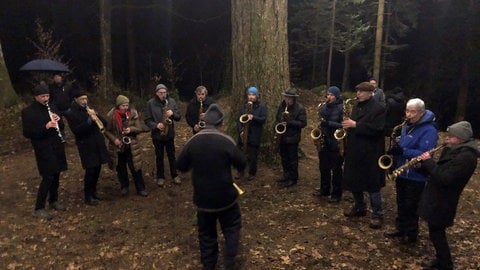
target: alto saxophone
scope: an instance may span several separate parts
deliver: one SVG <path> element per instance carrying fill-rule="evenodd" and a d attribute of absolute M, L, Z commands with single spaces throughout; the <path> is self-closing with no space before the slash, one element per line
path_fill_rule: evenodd
<path fill-rule="evenodd" d="M 357 100 L 356 96 L 355 98 L 350 98 L 345 101 L 344 100 L 343 109 L 343 120 L 349 119 L 351 116 L 351 115 L 353 108 L 353 103 Z M 347 130 L 344 128 L 339 128 L 335 130 L 334 136 L 336 140 L 343 140 L 347 135 Z"/>
<path fill-rule="evenodd" d="M 274 133 L 273 144 L 276 152 L 279 148 L 279 146 L 282 135 L 286 132 L 287 128 L 287 122 L 286 122 L 289 115 L 288 109 L 288 105 L 286 103 L 285 105 L 285 109 L 283 113 L 282 112 L 281 122 L 277 123 L 274 128 L 275 134 Z"/>
<path fill-rule="evenodd" d="M 168 117 L 167 113 L 168 109 L 168 101 L 169 100 L 165 99 L 165 104 L 163 108 L 162 118 L 163 116 L 162 122 L 164 127 L 161 131 L 160 129 L 160 136 L 165 136 L 168 134 L 169 128 L 172 124 L 172 120 Z"/>
<path fill-rule="evenodd" d="M 384 170 L 388 170 L 392 167 L 393 163 L 393 155 L 383 154 L 385 155 L 380 156 L 377 163 L 380 168 Z M 408 119 L 405 119 L 402 123 L 394 127 L 390 136 L 389 149 L 390 151 L 393 147 L 395 141 L 397 141 L 397 137 L 396 134 L 399 129 L 401 130 L 406 123 L 407 123 Z"/>

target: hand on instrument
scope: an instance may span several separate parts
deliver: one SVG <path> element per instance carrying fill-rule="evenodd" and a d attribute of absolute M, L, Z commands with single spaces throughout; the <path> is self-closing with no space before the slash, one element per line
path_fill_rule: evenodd
<path fill-rule="evenodd" d="M 131 131 L 132 130 L 128 127 L 126 128 L 124 128 L 122 133 L 125 134 L 129 134 Z"/>
<path fill-rule="evenodd" d="M 159 122 L 156 127 L 160 130 L 163 130 L 164 128 L 164 124 L 161 122 Z"/>
<path fill-rule="evenodd" d="M 348 118 L 342 121 L 342 127 L 346 129 L 347 128 L 356 128 L 356 121 L 353 120 L 349 118 Z"/>
<path fill-rule="evenodd" d="M 47 123 L 45 127 L 47 128 L 45 129 L 56 128 L 57 128 L 57 122 L 52 120 L 48 122 Z"/>

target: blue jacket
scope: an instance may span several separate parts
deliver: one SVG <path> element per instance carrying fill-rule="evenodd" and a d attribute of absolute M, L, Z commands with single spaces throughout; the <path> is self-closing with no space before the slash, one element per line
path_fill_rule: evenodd
<path fill-rule="evenodd" d="M 398 144 L 403 150 L 403 154 L 394 156 L 396 167 L 398 168 L 406 162 L 411 159 L 419 156 L 423 153 L 436 147 L 438 139 L 437 126 L 435 122 L 435 117 L 434 113 L 426 109 L 425 113 L 417 123 L 404 125 L 401 132 L 401 137 Z M 427 176 L 423 174 L 418 170 L 412 167 L 400 174 L 400 178 L 404 178 L 416 181 L 427 181 Z"/>

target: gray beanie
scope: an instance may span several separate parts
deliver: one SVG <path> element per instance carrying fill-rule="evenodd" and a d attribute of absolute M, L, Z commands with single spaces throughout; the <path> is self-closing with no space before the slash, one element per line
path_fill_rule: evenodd
<path fill-rule="evenodd" d="M 205 113 L 204 120 L 206 124 L 216 126 L 220 125 L 223 121 L 225 115 L 222 109 L 218 104 L 214 103 L 209 106 L 209 107 Z"/>
<path fill-rule="evenodd" d="M 447 132 L 456 137 L 457 137 L 462 140 L 466 141 L 473 137 L 473 133 L 472 128 L 470 123 L 466 121 L 461 121 L 447 127 Z"/>
<path fill-rule="evenodd" d="M 168 90 L 168 88 L 163 84 L 158 84 L 155 89 L 155 93 L 160 89 L 164 89 Z"/>

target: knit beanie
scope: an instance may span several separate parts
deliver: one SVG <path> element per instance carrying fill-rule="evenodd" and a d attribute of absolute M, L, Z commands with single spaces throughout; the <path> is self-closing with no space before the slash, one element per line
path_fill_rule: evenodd
<path fill-rule="evenodd" d="M 336 98 L 337 99 L 341 98 L 340 97 L 340 90 L 339 88 L 335 86 L 332 86 L 328 88 L 327 92 L 333 94 Z"/>
<path fill-rule="evenodd" d="M 205 113 L 204 120 L 206 124 L 216 126 L 220 125 L 223 121 L 225 114 L 219 104 L 214 103 L 209 106 L 209 107 Z"/>
<path fill-rule="evenodd" d="M 168 88 L 163 84 L 158 84 L 155 89 L 155 93 L 160 89 L 164 89 L 168 90 Z"/>
<path fill-rule="evenodd" d="M 116 106 L 119 106 L 123 104 L 129 103 L 129 99 L 126 96 L 122 95 L 118 95 L 116 98 Z"/>
<path fill-rule="evenodd" d="M 473 137 L 473 133 L 472 128 L 470 123 L 466 121 L 461 121 L 447 127 L 447 132 L 456 137 L 464 141 L 466 141 Z"/>
<path fill-rule="evenodd" d="M 247 94 L 251 94 L 249 93 L 255 94 L 258 98 L 258 90 L 257 88 L 252 86 L 253 87 L 249 87 L 247 91 Z"/>

